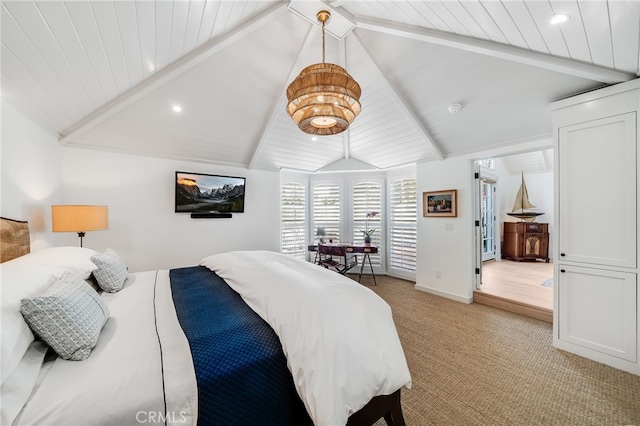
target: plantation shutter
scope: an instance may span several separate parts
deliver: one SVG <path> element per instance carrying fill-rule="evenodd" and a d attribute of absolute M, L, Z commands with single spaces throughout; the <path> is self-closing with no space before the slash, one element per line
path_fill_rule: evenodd
<path fill-rule="evenodd" d="M 390 183 L 390 203 L 389 210 L 390 214 L 389 227 L 389 269 L 394 272 L 415 274 L 416 270 L 417 220 L 417 200 L 416 179 L 400 179 Z"/>
<path fill-rule="evenodd" d="M 297 258 L 306 259 L 307 248 L 306 243 L 306 202 L 305 187 L 303 184 L 290 182 L 281 185 L 281 253 Z"/>
<path fill-rule="evenodd" d="M 331 239 L 335 242 L 340 242 L 340 189 L 338 185 L 332 184 L 318 184 L 313 187 L 313 227 L 315 236 L 318 227 L 323 227 L 326 233 L 325 240 Z"/>
<path fill-rule="evenodd" d="M 368 230 L 375 230 L 371 236 L 371 244 L 379 247 L 379 252 L 382 248 L 381 246 L 382 236 L 381 219 L 382 197 L 381 184 L 374 182 L 362 182 L 354 185 L 352 190 L 353 194 L 353 234 L 352 238 L 354 243 L 362 243 L 365 235 L 362 231 L 367 231 L 367 213 L 376 212 L 376 216 L 370 217 L 368 221 Z M 373 267 L 381 266 L 381 258 L 380 253 L 370 256 Z"/>

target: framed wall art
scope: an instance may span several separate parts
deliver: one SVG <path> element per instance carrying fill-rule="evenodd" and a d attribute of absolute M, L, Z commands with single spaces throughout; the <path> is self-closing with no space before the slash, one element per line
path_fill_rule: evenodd
<path fill-rule="evenodd" d="M 450 190 L 423 192 L 423 217 L 457 217 L 457 190 L 453 189 Z"/>

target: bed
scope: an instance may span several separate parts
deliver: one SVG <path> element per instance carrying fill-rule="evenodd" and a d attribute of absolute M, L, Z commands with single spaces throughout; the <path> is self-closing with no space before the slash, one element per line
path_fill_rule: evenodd
<path fill-rule="evenodd" d="M 400 401 L 401 388 L 411 386 L 411 379 L 389 306 L 370 290 L 341 275 L 312 264 L 268 251 L 231 252 L 207 256 L 198 265 L 175 269 L 128 273 L 115 252 L 101 253 L 82 247 L 56 247 L 29 253 L 28 223 L 0 218 L 1 247 L 18 247 L 0 266 L 2 281 L 2 390 L 1 424 L 28 425 L 59 424 L 73 425 L 134 424 L 201 425 L 369 425 L 384 417 L 388 425 L 404 425 Z M 81 301 L 55 310 L 71 309 L 73 314 L 63 321 L 80 321 L 91 341 L 69 349 L 58 342 L 77 332 L 57 332 L 57 323 L 51 324 L 50 296 L 67 302 L 69 294 L 79 295 Z M 119 288 L 102 287 L 104 274 L 125 275 Z M 85 318 L 75 312 L 77 306 L 90 306 Z M 102 264 L 105 259 L 121 262 L 112 270 Z"/>

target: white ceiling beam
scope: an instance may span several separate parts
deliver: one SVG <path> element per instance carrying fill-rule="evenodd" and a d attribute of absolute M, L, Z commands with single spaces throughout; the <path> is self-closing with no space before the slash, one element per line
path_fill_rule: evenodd
<path fill-rule="evenodd" d="M 262 26 L 273 21 L 277 16 L 287 10 L 286 3 L 278 2 L 219 37 L 210 40 L 197 47 L 187 54 L 153 74 L 153 75 L 132 88 L 62 132 L 59 142 L 64 145 L 143 97 L 162 85 L 178 76 Z"/>
<path fill-rule="evenodd" d="M 357 28 L 369 30 L 391 35 L 422 41 L 463 50 L 502 59 L 520 63 L 591 80 L 612 84 L 623 82 L 636 78 L 634 75 L 603 67 L 544 54 L 512 46 L 481 39 L 412 26 L 403 25 L 381 20 L 362 18 L 355 18 Z"/>
<path fill-rule="evenodd" d="M 362 41 L 356 29 L 353 33 L 364 51 L 367 54 L 379 73 L 386 82 L 390 88 L 392 96 L 396 102 L 400 105 L 403 111 L 406 116 L 416 129 L 429 144 L 431 149 L 435 154 L 438 160 L 443 160 L 444 156 L 442 152 L 431 136 L 424 127 L 421 121 L 415 114 L 412 108 L 410 108 L 405 100 L 399 93 L 395 86 L 387 79 L 385 74 L 378 63 Z"/>
<path fill-rule="evenodd" d="M 286 90 L 288 86 L 297 75 L 298 71 L 302 69 L 300 64 L 302 55 L 310 49 L 314 36 L 315 27 L 313 25 L 309 25 L 309 29 L 290 70 L 284 83 L 278 91 L 284 99 L 286 96 Z M 271 113 L 267 122 L 267 123 L 262 132 L 258 143 L 254 151 L 250 162 L 248 168 L 253 169 L 266 143 L 266 139 L 278 116 L 282 111 L 280 110 L 281 106 L 280 100 L 283 99 L 279 96 L 276 96 L 275 103 L 271 109 Z"/>

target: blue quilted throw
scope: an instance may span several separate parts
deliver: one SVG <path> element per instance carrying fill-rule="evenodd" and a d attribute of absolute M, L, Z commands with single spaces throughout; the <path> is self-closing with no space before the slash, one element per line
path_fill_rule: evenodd
<path fill-rule="evenodd" d="M 279 339 L 269 325 L 257 315 L 225 281 L 206 267 L 197 266 L 170 270 L 171 286 L 177 316 L 191 348 L 198 388 L 198 424 L 202 426 L 209 425 L 234 426 L 259 426 L 312 425 L 311 421 L 295 389 Z"/>

